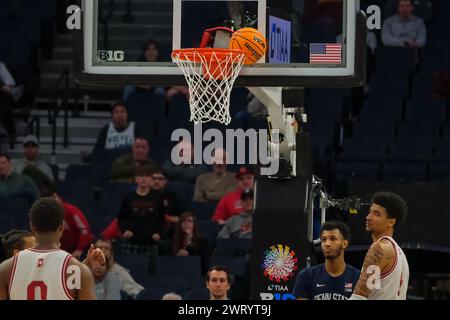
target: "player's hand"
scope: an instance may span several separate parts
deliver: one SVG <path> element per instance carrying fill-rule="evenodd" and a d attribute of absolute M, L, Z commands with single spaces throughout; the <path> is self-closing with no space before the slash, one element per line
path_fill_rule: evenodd
<path fill-rule="evenodd" d="M 159 239 L 161 239 L 159 234 L 157 233 L 156 233 L 152 235 L 152 239 L 157 242 L 161 240 Z"/>
<path fill-rule="evenodd" d="M 132 238 L 134 236 L 133 232 L 129 231 L 131 230 L 126 230 L 122 235 L 123 238 L 128 239 Z"/>
<path fill-rule="evenodd" d="M 83 252 L 80 250 L 75 250 L 71 255 L 75 258 L 79 259 L 81 256 Z"/>
<path fill-rule="evenodd" d="M 98 248 L 95 248 L 93 244 L 91 244 L 87 254 L 87 262 L 89 265 L 93 265 L 96 262 L 101 263 L 99 264 L 104 265 L 106 262 L 106 258 L 102 250 Z"/>

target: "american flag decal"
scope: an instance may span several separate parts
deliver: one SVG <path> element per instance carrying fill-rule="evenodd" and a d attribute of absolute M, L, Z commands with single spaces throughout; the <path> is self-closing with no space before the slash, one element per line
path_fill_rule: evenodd
<path fill-rule="evenodd" d="M 310 46 L 310 64 L 342 64 L 342 45 L 339 43 L 311 43 Z"/>

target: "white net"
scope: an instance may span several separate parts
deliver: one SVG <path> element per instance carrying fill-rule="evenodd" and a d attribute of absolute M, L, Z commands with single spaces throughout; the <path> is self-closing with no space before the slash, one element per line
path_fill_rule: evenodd
<path fill-rule="evenodd" d="M 216 121 L 228 125 L 231 121 L 231 117 L 229 112 L 231 91 L 234 83 L 241 69 L 245 59 L 245 53 L 238 50 L 216 49 L 203 49 L 185 49 L 175 50 L 172 54 L 173 61 L 181 68 L 188 84 L 190 96 L 189 100 L 191 115 L 190 120 L 196 123 L 204 123 L 210 121 Z"/>

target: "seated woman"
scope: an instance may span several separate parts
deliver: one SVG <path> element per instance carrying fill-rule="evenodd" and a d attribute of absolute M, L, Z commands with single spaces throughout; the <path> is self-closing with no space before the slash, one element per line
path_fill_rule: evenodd
<path fill-rule="evenodd" d="M 109 273 L 113 273 L 119 282 L 120 290 L 125 292 L 129 296 L 135 299 L 138 294 L 145 288 L 137 283 L 130 274 L 129 271 L 122 266 L 115 262 L 114 257 L 112 241 L 103 239 L 98 239 L 95 243 L 95 247 L 101 249 L 105 256 L 108 261 L 109 267 Z"/>
<path fill-rule="evenodd" d="M 202 265 L 202 274 L 205 274 L 208 268 L 209 256 L 209 245 L 207 240 L 198 233 L 197 224 L 197 220 L 194 214 L 190 212 L 186 212 L 181 215 L 175 231 L 172 242 L 172 253 L 177 256 L 194 256 L 196 255 L 200 257 Z"/>
<path fill-rule="evenodd" d="M 120 287 L 119 282 L 116 276 L 110 270 L 110 266 L 107 258 L 105 263 L 101 263 L 96 261 L 89 266 L 95 281 L 95 291 L 97 300 L 121 300 Z"/>

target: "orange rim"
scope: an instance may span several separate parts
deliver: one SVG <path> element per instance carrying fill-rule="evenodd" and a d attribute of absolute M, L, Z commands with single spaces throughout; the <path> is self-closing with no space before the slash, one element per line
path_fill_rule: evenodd
<path fill-rule="evenodd" d="M 214 54 L 219 60 L 223 60 L 230 56 L 230 53 L 234 59 L 234 57 L 246 55 L 243 50 L 232 49 L 218 48 L 189 48 L 187 49 L 179 49 L 173 50 L 172 54 L 172 58 L 176 58 L 182 61 L 201 62 L 199 56 L 210 58 Z"/>

